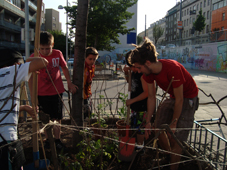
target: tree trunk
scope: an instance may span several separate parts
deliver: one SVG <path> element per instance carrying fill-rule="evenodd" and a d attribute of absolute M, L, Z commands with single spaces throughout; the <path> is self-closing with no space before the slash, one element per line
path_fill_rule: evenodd
<path fill-rule="evenodd" d="M 78 90 L 72 97 L 72 112 L 71 114 L 73 119 L 71 119 L 71 124 L 73 125 L 77 125 L 81 127 L 83 125 L 82 121 L 83 95 L 83 80 L 84 70 L 85 54 L 86 44 L 87 38 L 86 40 L 87 28 L 88 8 L 88 6 L 89 0 L 78 0 L 78 4 L 76 22 L 77 23 L 76 28 L 75 44 L 74 55 L 73 76 L 73 83 L 77 85 L 79 89 Z M 73 134 L 73 146 L 78 152 L 76 145 L 82 140 L 82 136 L 79 135 L 79 131 L 77 129 Z"/>

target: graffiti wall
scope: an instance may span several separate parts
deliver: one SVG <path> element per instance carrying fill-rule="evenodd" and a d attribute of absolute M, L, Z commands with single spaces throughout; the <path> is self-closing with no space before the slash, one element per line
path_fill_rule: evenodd
<path fill-rule="evenodd" d="M 109 63 L 111 60 L 114 64 L 118 61 L 122 62 L 120 63 L 125 63 L 125 54 L 131 50 L 135 48 L 132 47 L 131 49 L 129 48 L 118 48 L 111 52 L 100 57 L 99 57 L 97 61 L 101 63 L 106 63 L 104 62 Z"/>
<path fill-rule="evenodd" d="M 187 46 L 179 47 L 168 49 L 169 48 L 163 49 L 161 49 L 157 50 L 159 54 L 158 58 L 167 59 L 172 59 L 176 60 L 182 64 L 186 68 L 204 70 L 212 71 L 223 72 L 227 73 L 227 43 L 226 41 L 224 42 L 219 42 L 206 44 Z"/>

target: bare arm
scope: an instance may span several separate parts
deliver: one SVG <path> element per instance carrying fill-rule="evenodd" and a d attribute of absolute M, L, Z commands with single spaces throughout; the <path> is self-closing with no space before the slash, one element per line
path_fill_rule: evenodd
<path fill-rule="evenodd" d="M 45 58 L 39 57 L 30 57 L 25 61 L 27 62 L 31 62 L 29 66 L 29 73 L 37 71 L 40 69 L 44 68 L 48 63 L 48 62 Z"/>
<path fill-rule="evenodd" d="M 177 120 L 169 127 L 171 128 L 176 128 L 177 124 L 177 122 L 181 114 L 183 105 L 183 85 L 181 85 L 178 87 L 173 89 L 174 94 L 175 98 L 174 112 L 173 115 L 171 123 L 172 122 L 175 120 Z M 175 130 L 174 129 L 171 131 L 175 132 Z"/>
<path fill-rule="evenodd" d="M 152 84 L 148 84 L 148 94 L 147 107 L 147 111 L 146 126 L 145 135 L 146 139 L 148 139 L 148 138 L 151 133 L 151 125 L 150 121 L 155 110 L 156 100 L 155 86 L 153 82 Z"/>
<path fill-rule="evenodd" d="M 128 82 L 128 77 L 129 79 L 128 75 L 128 71 L 130 70 L 130 67 L 128 67 L 125 65 L 123 69 L 125 76 L 126 81 Z"/>
<path fill-rule="evenodd" d="M 31 114 L 32 118 L 35 118 L 35 111 L 31 106 L 27 105 L 21 105 L 19 109 L 19 111 L 26 111 L 30 116 Z"/>
<path fill-rule="evenodd" d="M 76 94 L 76 92 L 78 88 L 78 87 L 71 82 L 71 80 L 69 72 L 67 65 L 66 67 L 62 67 L 62 70 L 65 77 L 67 81 L 68 86 L 68 90 L 74 94 L 75 92 Z"/>
<path fill-rule="evenodd" d="M 126 103 L 127 106 L 132 104 L 138 101 L 140 101 L 148 97 L 148 86 L 144 79 L 143 80 L 142 75 L 140 79 L 142 84 L 143 89 L 143 93 L 142 93 L 136 97 L 132 99 L 127 100 Z"/>

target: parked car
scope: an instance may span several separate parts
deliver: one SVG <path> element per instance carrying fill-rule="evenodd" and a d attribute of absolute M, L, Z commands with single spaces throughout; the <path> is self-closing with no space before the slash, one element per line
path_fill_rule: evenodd
<path fill-rule="evenodd" d="M 68 65 L 69 67 L 73 67 L 74 59 L 75 58 L 69 58 L 68 61 Z"/>
<path fill-rule="evenodd" d="M 167 43 L 166 48 L 174 48 L 177 47 L 173 44 L 168 44 Z"/>

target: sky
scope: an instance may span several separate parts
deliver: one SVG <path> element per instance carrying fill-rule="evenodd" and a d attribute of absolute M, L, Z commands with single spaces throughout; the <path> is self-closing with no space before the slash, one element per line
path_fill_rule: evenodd
<path fill-rule="evenodd" d="M 137 34 L 145 30 L 145 14 L 146 16 L 146 28 L 147 28 L 153 23 L 164 17 L 165 17 L 167 11 L 173 7 L 176 3 L 177 2 L 181 0 L 138 0 L 137 15 Z M 66 21 L 66 17 L 65 10 L 63 9 L 58 9 L 58 7 L 59 5 L 66 6 L 66 0 L 43 0 L 44 5 L 45 3 L 45 8 L 51 8 L 56 10 L 59 11 L 60 21 L 62 24 L 62 30 L 65 34 L 66 30 L 66 24 L 65 26 Z M 73 5 L 73 2 L 75 2 L 75 0 L 68 0 L 69 4 Z"/>

